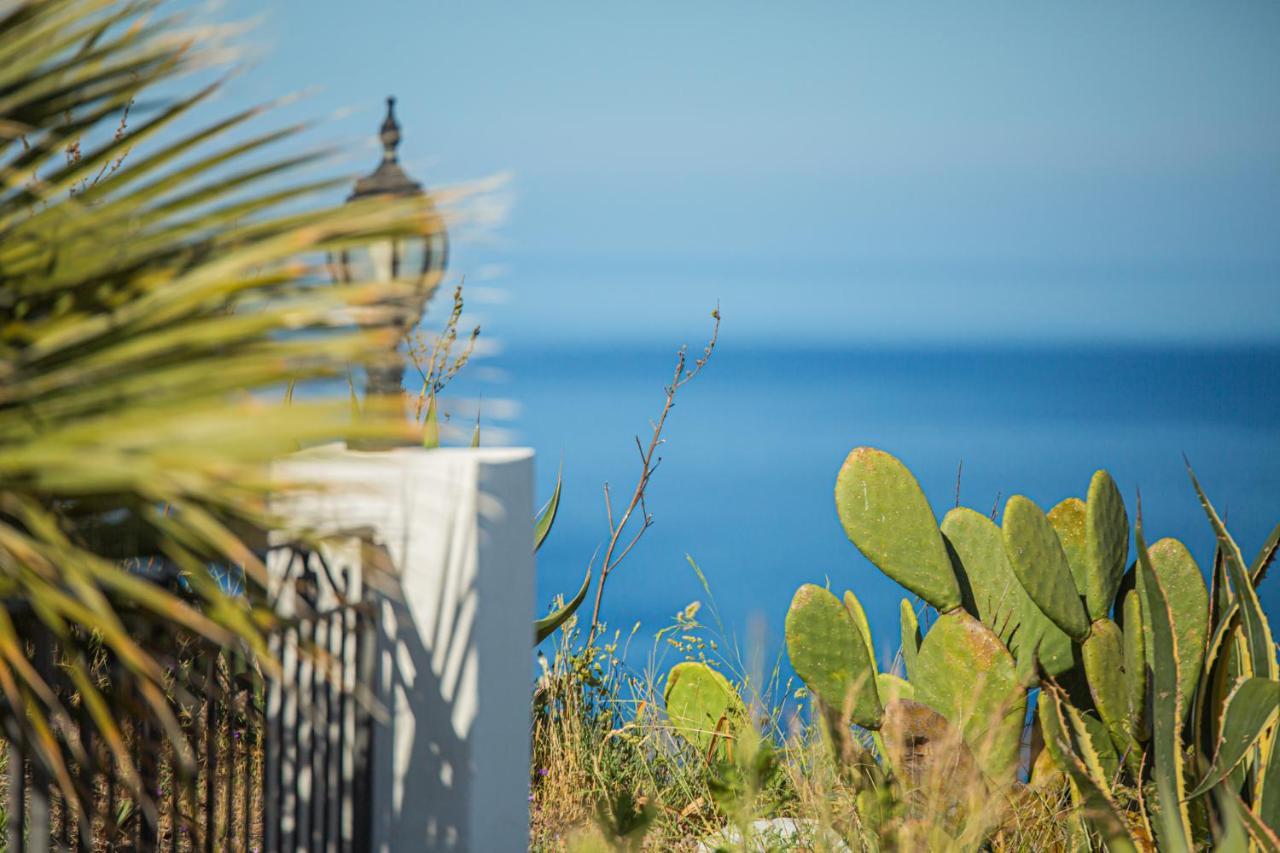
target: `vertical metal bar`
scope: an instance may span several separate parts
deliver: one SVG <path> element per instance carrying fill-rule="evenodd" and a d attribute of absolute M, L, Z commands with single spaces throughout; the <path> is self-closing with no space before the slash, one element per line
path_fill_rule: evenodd
<path fill-rule="evenodd" d="M 29 811 L 28 816 L 26 850 L 32 853 L 47 853 L 52 847 L 50 789 L 52 781 L 39 759 L 31 758 L 31 779 L 29 790 Z M 47 629 L 38 622 L 35 626 L 35 663 L 40 676 L 48 681 L 52 665 L 52 639 Z"/>
<path fill-rule="evenodd" d="M 263 825 L 263 853 L 274 853 L 280 849 L 281 823 L 282 815 L 280 793 L 283 776 L 282 762 L 283 756 L 283 671 L 279 677 L 266 682 L 266 717 L 263 733 L 265 737 L 264 750 L 264 766 L 262 791 L 264 820 Z M 279 634 L 274 642 L 277 659 L 283 668 L 285 663 L 283 634 Z"/>
<path fill-rule="evenodd" d="M 310 746 L 311 724 L 311 703 L 309 693 L 303 693 L 313 668 L 304 656 L 302 650 L 303 638 L 307 635 L 309 624 L 307 620 L 301 620 L 297 632 L 298 664 L 294 682 L 295 702 L 295 723 L 293 729 L 294 774 L 293 779 L 293 849 L 304 848 L 309 837 L 308 809 L 310 796 L 310 765 L 306 758 Z M 308 787 L 304 793 L 304 778 Z"/>
<path fill-rule="evenodd" d="M 12 853 L 25 853 L 26 806 L 26 790 L 27 762 L 21 733 L 16 722 L 9 727 L 10 734 L 7 746 L 8 776 L 8 788 L 6 832 L 6 849 Z M 10 713 L 15 714 L 21 712 L 10 707 Z M 17 721 L 17 716 L 10 718 Z"/>
<path fill-rule="evenodd" d="M 350 613 L 345 607 L 338 615 L 339 627 L 340 671 L 338 703 L 338 742 L 336 775 L 338 788 L 337 813 L 335 817 L 337 848 L 340 853 L 346 853 L 349 847 L 348 840 L 349 818 L 348 809 L 351 793 L 347 777 L 349 767 L 348 752 L 350 745 L 349 734 L 351 692 L 349 688 L 350 669 L 348 665 L 349 648 L 354 648 L 354 643 L 349 643 Z M 348 570 L 347 593 L 351 592 L 350 570 Z"/>
<path fill-rule="evenodd" d="M 328 679 L 322 669 L 322 662 L 328 654 L 327 643 L 322 643 L 323 629 L 327 621 L 318 614 L 313 621 L 312 638 L 313 645 L 308 710 L 312 718 L 309 764 L 310 798 L 310 852 L 317 853 L 323 850 L 322 828 L 327 804 L 325 763 L 327 759 L 327 738 L 328 724 L 327 715 L 319 698 Z M 319 595 L 312 606 L 319 607 Z"/>
<path fill-rule="evenodd" d="M 203 750 L 205 754 L 204 767 L 204 810 L 203 843 L 206 853 L 213 853 L 216 824 L 216 798 L 217 748 L 216 715 L 217 689 L 215 681 L 217 674 L 215 654 L 206 654 L 204 702 L 204 724 Z"/>
<path fill-rule="evenodd" d="M 367 692 L 376 695 L 375 686 L 378 647 L 374 617 L 370 614 L 361 612 L 356 615 L 357 656 L 355 679 L 356 696 L 353 753 L 353 818 L 352 841 L 354 850 L 367 850 L 372 842 L 372 818 L 371 757 L 374 721 L 361 693 Z M 361 600 L 368 603 L 369 597 L 362 595 Z"/>

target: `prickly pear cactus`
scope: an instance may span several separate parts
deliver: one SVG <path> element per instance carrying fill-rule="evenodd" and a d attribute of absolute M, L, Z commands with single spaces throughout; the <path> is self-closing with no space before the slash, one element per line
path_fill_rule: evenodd
<path fill-rule="evenodd" d="M 984 773 L 995 779 L 1011 779 L 1017 763 L 1026 709 L 1026 694 L 1018 678 L 1013 657 L 996 635 L 966 612 L 959 611 L 942 615 L 926 634 L 917 659 L 918 676 L 914 680 L 915 698 L 935 710 L 960 730 Z"/>
<path fill-rule="evenodd" d="M 903 660 L 903 665 L 908 678 L 914 677 L 918 650 L 922 640 L 918 618 L 911 601 L 904 598 L 900 604 L 900 617 L 901 649 Z"/>
<path fill-rule="evenodd" d="M 1083 591 L 1090 620 L 1097 620 L 1110 616 L 1125 571 L 1129 541 L 1129 522 L 1123 499 L 1113 479 L 1104 469 L 1094 474 L 1089 487 L 1086 506 L 1085 571 Z"/>
<path fill-rule="evenodd" d="M 1014 495 L 1006 504 L 1002 530 L 1007 556 L 1015 575 L 1032 600 L 1062 631 L 1077 642 L 1083 642 L 1089 632 L 1089 619 L 1074 582 L 1065 551 L 1051 523 L 1036 504 L 1024 496 Z"/>
<path fill-rule="evenodd" d="M 888 453 L 867 447 L 852 450 L 838 474 L 835 493 L 837 509 L 847 535 L 864 555 L 883 572 L 943 612 L 961 606 L 961 592 L 933 512 L 916 480 L 902 463 Z"/>
<path fill-rule="evenodd" d="M 785 621 L 785 639 L 789 658 L 795 671 L 811 691 L 836 713 L 843 714 L 846 710 L 854 723 L 867 728 L 878 728 L 882 718 L 882 707 L 877 693 L 875 668 L 861 630 L 845 605 L 826 589 L 807 583 L 796 592 Z"/>
<path fill-rule="evenodd" d="M 950 511 L 944 519 L 941 529 L 950 549 L 957 575 L 965 578 L 966 608 L 997 635 L 1013 654 L 1023 683 L 1030 684 L 1037 679 L 1036 657 L 1051 675 L 1058 676 L 1074 665 L 1070 639 L 1048 619 L 1029 597 L 1015 575 L 1008 559 L 1000 528 L 988 517 L 968 508 L 959 507 Z"/>
<path fill-rule="evenodd" d="M 703 663 L 690 661 L 678 664 L 670 670 L 664 692 L 664 701 L 669 721 L 675 730 L 701 753 L 708 754 L 716 743 L 730 743 L 735 731 L 746 718 L 745 706 L 736 692 L 724 676 Z"/>

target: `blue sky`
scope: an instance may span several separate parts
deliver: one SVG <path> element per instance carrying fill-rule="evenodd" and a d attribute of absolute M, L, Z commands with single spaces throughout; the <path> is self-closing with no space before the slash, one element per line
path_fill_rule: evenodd
<path fill-rule="evenodd" d="M 231 0 L 220 17 L 261 15 L 252 70 L 234 81 L 225 97 L 237 104 L 306 90 L 281 116 L 326 118 L 312 138 L 341 141 L 350 170 L 371 168 L 383 95 L 399 94 L 406 166 L 418 179 L 439 184 L 507 172 L 511 213 L 496 233 L 461 246 L 453 269 L 469 274 L 488 330 L 502 339 L 665 341 L 701 334 L 709 307 L 721 301 L 728 333 L 742 340 L 825 343 L 1037 341 L 1280 343 L 1280 5 L 1267 2 L 1183 3 L 532 3 L 281 0 L 264 5 Z"/>

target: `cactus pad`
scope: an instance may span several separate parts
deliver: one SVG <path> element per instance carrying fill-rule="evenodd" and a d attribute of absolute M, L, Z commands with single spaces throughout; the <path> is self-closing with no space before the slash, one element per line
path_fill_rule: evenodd
<path fill-rule="evenodd" d="M 664 700 L 669 721 L 680 735 L 702 753 L 710 752 L 714 741 L 731 739 L 734 731 L 746 717 L 745 708 L 739 696 L 723 675 L 700 662 L 686 661 L 676 665 L 669 672 L 664 692 Z"/>
<path fill-rule="evenodd" d="M 1073 582 L 1078 592 L 1082 595 L 1086 587 L 1087 560 L 1086 541 L 1086 521 L 1087 511 L 1085 502 L 1078 498 L 1073 497 L 1062 500 L 1047 513 L 1048 520 L 1058 536 L 1069 565 Z"/>
<path fill-rule="evenodd" d="M 1015 575 L 1035 604 L 1067 635 L 1081 643 L 1089 633 L 1089 620 L 1074 583 L 1066 555 L 1058 536 L 1048 519 L 1035 503 L 1022 495 L 1014 495 L 1006 504 L 1002 531 L 1007 555 Z"/>
<path fill-rule="evenodd" d="M 1201 571 L 1187 548 L 1178 539 L 1164 538 L 1151 545 L 1148 551 L 1151 566 L 1160 581 L 1165 593 L 1176 636 L 1179 660 L 1180 682 L 1183 686 L 1181 713 L 1184 720 L 1190 707 L 1194 686 L 1197 682 L 1204 655 L 1208 622 L 1208 592 Z M 1142 573 L 1137 576 L 1141 584 Z"/>
<path fill-rule="evenodd" d="M 1056 677 L 1074 664 L 1070 639 L 1047 618 L 1026 593 L 1010 566 L 1000 528 L 986 516 L 967 508 L 952 509 L 944 519 L 941 529 L 949 547 L 957 576 L 966 580 L 967 605 L 977 617 L 1001 639 L 1014 655 L 1022 683 L 1031 683 L 1037 676 L 1035 664 L 1037 653 L 1045 670 Z"/>
<path fill-rule="evenodd" d="M 838 475 L 835 492 L 837 509 L 847 535 L 864 555 L 883 572 L 943 612 L 961 606 L 961 593 L 930 505 L 912 474 L 899 460 L 885 452 L 867 447 L 854 449 L 847 457 Z"/>
<path fill-rule="evenodd" d="M 1016 769 L 1026 705 L 1026 695 L 1017 676 L 1014 658 L 997 636 L 965 611 L 943 614 L 926 634 L 918 656 L 917 667 L 919 674 L 914 679 L 916 699 L 933 708 L 960 729 L 984 772 L 996 779 L 1008 778 Z"/>
<path fill-rule="evenodd" d="M 875 683 L 876 671 L 860 630 L 845 605 L 826 589 L 807 583 L 796 592 L 785 620 L 785 637 L 788 654 L 794 670 L 816 696 L 839 714 L 848 709 L 849 719 L 866 728 L 877 728 L 881 722 L 882 710 Z"/>
<path fill-rule="evenodd" d="M 917 615 L 911 601 L 904 598 L 900 604 L 901 651 L 905 672 L 908 678 L 914 677 L 918 652 L 922 639 Z"/>
<path fill-rule="evenodd" d="M 1114 481 L 1106 471 L 1100 470 L 1094 474 L 1090 484 L 1086 506 L 1086 549 L 1085 574 L 1083 590 L 1090 619 L 1095 620 L 1110 616 L 1115 597 L 1125 571 L 1129 540 L 1129 523 L 1123 499 Z"/>

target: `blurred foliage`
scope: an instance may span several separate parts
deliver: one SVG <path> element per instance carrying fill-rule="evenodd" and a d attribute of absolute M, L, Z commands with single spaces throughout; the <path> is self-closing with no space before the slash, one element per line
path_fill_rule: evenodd
<path fill-rule="evenodd" d="M 272 670 L 264 639 L 274 620 L 260 547 L 270 522 L 268 493 L 306 485 L 271 483 L 270 461 L 303 446 L 343 439 L 417 442 L 397 400 L 366 400 L 357 418 L 345 394 L 283 400 L 285 384 L 341 379 L 352 365 L 372 367 L 391 357 L 413 305 L 412 286 L 360 281 L 334 285 L 324 266 L 330 254 L 376 240 L 420 234 L 440 221 L 416 199 L 318 203 L 347 182 L 315 180 L 304 171 L 324 155 L 296 148 L 299 127 L 250 132 L 247 126 L 264 108 L 249 109 L 179 133 L 177 126 L 219 90 L 216 84 L 182 95 L 184 75 L 222 63 L 222 31 L 194 27 L 150 0 L 24 0 L 0 12 L 0 504 L 0 625 L 0 685 L 6 737 L 23 738 L 67 796 L 74 796 L 68 762 L 87 760 L 64 706 L 35 665 L 9 614 L 11 606 L 27 606 L 58 643 L 59 657 L 124 779 L 138 778 L 123 744 L 114 703 L 126 695 L 142 697 L 142 712 L 187 756 L 158 659 L 125 628 L 122 610 L 141 610 L 156 627 L 190 631 L 220 646 L 243 648 Z M 89 678 L 89 635 L 120 665 L 109 685 Z M 243 590 L 230 596 L 221 577 L 243 574 Z M 171 577 L 167 586 L 151 582 L 147 575 Z"/>

